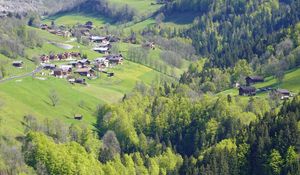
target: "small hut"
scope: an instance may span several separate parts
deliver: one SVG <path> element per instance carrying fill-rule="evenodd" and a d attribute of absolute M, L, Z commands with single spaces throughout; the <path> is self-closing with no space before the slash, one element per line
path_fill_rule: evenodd
<path fill-rule="evenodd" d="M 14 61 L 12 64 L 13 66 L 18 68 L 22 68 L 23 64 L 23 61 Z"/>
<path fill-rule="evenodd" d="M 248 96 L 255 96 L 256 94 L 256 88 L 251 86 L 241 86 L 239 89 L 239 95 L 243 96 L 247 95 Z"/>

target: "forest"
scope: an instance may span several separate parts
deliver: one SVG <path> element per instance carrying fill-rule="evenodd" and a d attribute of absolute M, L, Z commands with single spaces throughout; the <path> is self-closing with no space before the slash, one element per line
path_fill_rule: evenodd
<path fill-rule="evenodd" d="M 121 44 L 112 46 L 113 55 L 122 52 L 131 66 L 138 64 L 147 67 L 139 71 L 151 70 L 160 76 L 150 85 L 140 81 L 136 82 L 132 91 L 126 93 L 121 89 L 114 87 L 122 95 L 120 101 L 113 103 L 98 103 L 95 111 L 91 108 L 94 121 L 93 126 L 85 123 L 68 122 L 55 118 L 38 118 L 35 113 L 22 116 L 21 123 L 23 129 L 16 138 L 1 128 L 5 123 L 0 115 L 0 175 L 105 175 L 258 175 L 300 175 L 300 94 L 295 93 L 290 99 L 284 100 L 272 92 L 257 96 L 238 96 L 225 92 L 232 90 L 236 84 L 245 85 L 247 76 L 258 75 L 274 80 L 273 89 L 281 87 L 287 74 L 300 68 L 300 0 L 158 0 L 153 5 L 163 5 L 153 13 L 148 13 L 141 16 L 137 10 L 127 4 L 118 6 L 106 0 L 71 1 L 70 9 L 63 3 L 57 5 L 62 8 L 59 15 L 72 11 L 86 12 L 111 18 L 112 22 L 91 30 L 91 34 L 104 34 L 117 36 L 123 39 Z M 0 22 L 0 55 L 12 60 L 23 58 L 38 64 L 37 59 L 28 57 L 26 49 L 42 48 L 49 41 L 36 34 L 42 19 L 39 13 L 29 13 L 24 16 L 13 14 Z M 166 22 L 173 14 L 192 14 L 194 18 L 192 23 L 179 28 Z M 154 22 L 139 31 L 125 27 L 143 22 L 149 18 Z M 109 86 L 116 82 L 120 84 L 130 84 L 131 82 L 113 78 L 112 82 L 100 81 L 92 82 L 91 85 L 98 84 Z M 0 80 L 6 76 L 6 69 L 0 58 Z M 52 90 L 48 98 L 56 98 L 59 107 L 59 91 Z M 82 48 L 89 47 L 89 41 L 78 40 L 76 44 Z M 61 86 L 84 91 L 85 86 Z M 87 107 L 91 102 L 80 101 L 79 105 Z M 0 113 L 5 104 L 5 99 L 0 100 Z M 155 43 L 155 48 L 144 47 L 150 42 Z M 82 38 L 82 34 L 77 27 L 79 35 L 73 38 Z M 101 87 L 93 91 L 94 95 L 101 91 Z M 183 72 L 178 78 L 175 69 Z M 41 14 L 54 13 L 53 9 Z M 52 108 L 56 108 L 54 101 Z"/>
<path fill-rule="evenodd" d="M 23 172 L 30 174 L 34 168 L 37 174 L 92 174 L 132 174 L 231 174 L 300 174 L 300 164 L 298 155 L 300 135 L 299 126 L 300 97 L 296 96 L 292 101 L 287 101 L 276 111 L 276 104 L 270 104 L 270 101 L 252 98 L 243 104 L 239 98 L 233 98 L 226 96 L 215 97 L 207 95 L 195 98 L 195 92 L 184 85 L 169 83 L 165 83 L 161 85 L 154 85 L 150 89 L 140 82 L 133 92 L 125 96 L 121 104 L 99 106 L 97 124 L 98 133 L 93 132 L 85 126 L 67 125 L 60 121 L 47 120 L 40 122 L 33 116 L 25 116 L 23 120 L 26 135 L 22 144 L 22 150 L 10 146 L 14 140 L 1 145 L 1 173 L 16 174 Z"/>

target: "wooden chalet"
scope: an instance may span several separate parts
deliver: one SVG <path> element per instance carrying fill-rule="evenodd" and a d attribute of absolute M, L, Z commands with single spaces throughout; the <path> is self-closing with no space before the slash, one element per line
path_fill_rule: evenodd
<path fill-rule="evenodd" d="M 23 61 L 13 61 L 12 65 L 15 67 L 20 68 L 22 68 L 23 64 Z"/>
<path fill-rule="evenodd" d="M 56 77 L 61 78 L 63 78 L 70 74 L 70 70 L 59 68 L 55 68 L 53 71 L 53 75 Z"/>
<path fill-rule="evenodd" d="M 89 29 L 93 29 L 93 22 L 89 21 L 87 21 L 84 26 L 85 28 Z"/>
<path fill-rule="evenodd" d="M 48 55 L 42 55 L 40 58 L 41 62 L 44 63 L 49 63 L 49 59 L 50 59 Z"/>
<path fill-rule="evenodd" d="M 45 30 L 50 30 L 52 28 L 46 24 L 41 24 L 40 27 L 40 29 Z"/>
<path fill-rule="evenodd" d="M 105 58 L 109 61 L 110 64 L 122 64 L 123 62 L 123 56 L 120 54 L 116 55 L 110 55 Z"/>
<path fill-rule="evenodd" d="M 98 64 L 105 66 L 103 67 L 108 67 L 109 65 L 109 60 L 104 57 L 100 58 L 96 58 L 95 61 L 95 65 L 100 65 Z"/>
<path fill-rule="evenodd" d="M 81 57 L 81 53 L 77 52 L 71 52 L 71 54 L 70 52 L 71 56 L 76 58 Z"/>
<path fill-rule="evenodd" d="M 241 86 L 239 89 L 239 95 L 242 96 L 255 96 L 256 94 L 256 88 L 251 86 Z"/>
<path fill-rule="evenodd" d="M 285 89 L 277 89 L 276 92 L 279 96 L 281 100 L 288 99 L 291 97 L 292 97 L 292 95 L 290 91 Z"/>
<path fill-rule="evenodd" d="M 53 75 L 56 77 L 62 77 L 63 75 L 63 69 L 59 68 L 55 68 L 53 71 Z"/>
<path fill-rule="evenodd" d="M 83 115 L 77 114 L 75 116 L 74 114 L 74 119 L 77 120 L 82 120 L 83 119 Z"/>
<path fill-rule="evenodd" d="M 115 74 L 111 72 L 109 73 L 107 73 L 108 78 L 109 77 L 113 77 Z"/>
<path fill-rule="evenodd" d="M 50 54 L 49 57 L 50 60 L 57 60 L 58 58 L 58 56 L 54 54 Z"/>
<path fill-rule="evenodd" d="M 70 52 L 66 52 L 65 51 L 64 56 L 66 59 L 70 59 L 72 56 Z"/>
<path fill-rule="evenodd" d="M 104 54 L 108 54 L 110 52 L 109 49 L 110 51 L 109 47 L 97 47 L 93 48 L 94 51 Z"/>
<path fill-rule="evenodd" d="M 83 60 L 78 60 L 77 62 L 77 66 L 75 67 L 83 68 L 88 66 L 92 63 L 87 59 L 81 59 Z"/>
<path fill-rule="evenodd" d="M 86 84 L 86 80 L 81 78 L 76 78 L 75 81 L 75 83 L 82 84 Z"/>
<path fill-rule="evenodd" d="M 248 87 L 249 86 L 252 84 L 259 83 L 260 82 L 264 82 L 264 78 L 260 76 L 247 76 L 245 79 Z"/>
<path fill-rule="evenodd" d="M 155 46 L 154 42 L 147 42 L 143 44 L 142 47 L 147 48 L 149 48 L 155 50 Z"/>
<path fill-rule="evenodd" d="M 103 36 L 91 36 L 90 39 L 92 42 L 98 43 L 107 42 L 107 40 L 108 42 L 107 37 Z"/>
<path fill-rule="evenodd" d="M 50 70 L 54 70 L 56 67 L 56 65 L 52 64 L 44 64 L 43 67 L 43 69 Z"/>
<path fill-rule="evenodd" d="M 92 77 L 94 75 L 94 71 L 90 68 L 79 68 L 81 69 L 77 69 L 77 70 L 73 72 L 76 73 L 82 76 Z"/>
<path fill-rule="evenodd" d="M 86 80 L 81 78 L 72 78 L 68 80 L 68 81 L 72 84 L 76 83 L 86 85 Z"/>
<path fill-rule="evenodd" d="M 57 54 L 58 61 L 59 60 L 64 60 L 65 58 L 64 54 Z"/>

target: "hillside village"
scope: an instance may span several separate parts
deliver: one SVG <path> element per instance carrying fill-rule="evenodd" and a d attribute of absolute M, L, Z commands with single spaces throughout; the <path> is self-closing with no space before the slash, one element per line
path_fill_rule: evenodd
<path fill-rule="evenodd" d="M 53 76 L 57 78 L 63 78 L 72 83 L 86 84 L 85 78 L 92 79 L 100 78 L 100 73 L 105 74 L 109 77 L 113 77 L 114 73 L 108 71 L 113 67 L 122 64 L 124 59 L 122 54 L 111 54 L 112 44 L 120 42 L 120 38 L 111 35 L 103 36 L 92 35 L 91 30 L 95 27 L 91 21 L 88 21 L 84 24 L 78 24 L 70 28 L 63 26 L 56 27 L 53 21 L 51 26 L 45 24 L 41 24 L 40 29 L 61 37 L 67 38 L 74 37 L 80 33 L 80 38 L 88 39 L 93 51 L 97 52 L 104 55 L 103 57 L 95 58 L 89 58 L 81 53 L 77 52 L 68 52 L 46 55 L 41 55 L 40 58 L 41 65 L 44 70 L 48 70 L 48 72 L 42 72 L 41 76 Z M 271 87 L 257 88 L 251 85 L 264 82 L 264 77 L 258 76 L 247 76 L 245 79 L 246 84 L 241 86 L 238 82 L 235 86 L 238 90 L 238 95 L 243 96 L 254 96 L 258 93 L 266 92 L 273 93 L 281 99 L 288 99 L 294 95 L 293 93 L 286 89 L 275 88 Z M 155 42 L 144 42 L 141 47 L 155 50 Z M 23 61 L 15 61 L 11 64 L 16 67 L 22 67 Z M 132 42 L 131 39 L 125 38 L 122 42 Z"/>
<path fill-rule="evenodd" d="M 70 52 L 58 53 L 56 54 L 52 53 L 48 55 L 44 54 L 39 57 L 39 59 L 41 66 L 45 71 L 40 72 L 39 76 L 53 76 L 57 78 L 63 78 L 67 80 L 72 84 L 77 83 L 82 84 L 86 84 L 85 78 L 92 79 L 100 78 L 100 72 L 102 77 L 105 73 L 108 77 L 113 77 L 114 73 L 108 71 L 113 67 L 122 64 L 124 59 L 122 54 L 111 54 L 110 50 L 111 48 L 111 42 L 117 42 L 121 39 L 110 36 L 94 36 L 89 33 L 89 30 L 93 28 L 93 23 L 89 21 L 84 25 L 80 25 L 76 26 L 80 29 L 82 36 L 80 36 L 89 40 L 91 46 L 93 47 L 92 50 L 99 53 L 104 54 L 103 57 L 93 58 L 89 58 L 85 55 L 81 53 L 77 52 Z M 62 25 L 58 29 L 54 29 L 46 24 L 41 24 L 40 29 L 48 32 L 55 35 L 66 38 L 74 37 L 75 33 L 64 29 Z M 11 64 L 15 67 L 21 68 L 23 65 L 23 61 L 15 61 Z"/>
<path fill-rule="evenodd" d="M 300 3 L 296 0 L 272 0 L 264 1 L 246 0 L 232 1 L 210 0 L 38 0 L 0 0 L 0 175 L 157 175 L 300 175 Z"/>

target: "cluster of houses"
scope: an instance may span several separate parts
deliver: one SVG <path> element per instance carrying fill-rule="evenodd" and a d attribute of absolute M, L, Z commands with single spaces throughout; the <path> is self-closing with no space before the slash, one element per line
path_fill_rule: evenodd
<path fill-rule="evenodd" d="M 142 47 L 147 48 L 151 48 L 149 49 L 155 50 L 156 47 L 154 42 L 144 42 L 146 43 L 142 44 Z"/>
<path fill-rule="evenodd" d="M 110 36 L 90 36 L 89 39 L 93 44 L 94 46 L 93 50 L 100 53 L 105 54 L 109 54 L 110 52 L 111 47 L 112 47 L 111 43 L 113 42 L 117 42 L 120 41 L 120 38 L 114 36 L 108 35 Z"/>
<path fill-rule="evenodd" d="M 111 45 L 109 40 L 108 42 L 108 38 L 104 36 L 90 36 L 89 38 L 92 43 L 93 41 L 94 46 L 93 50 L 100 53 L 104 54 L 108 54 L 110 53 Z"/>
<path fill-rule="evenodd" d="M 76 53 L 70 52 L 72 53 L 57 54 L 60 55 L 64 55 L 64 59 L 60 59 L 60 57 L 56 55 L 56 57 L 54 56 L 44 56 L 46 55 L 41 56 L 41 60 L 43 68 L 43 69 L 48 70 L 52 71 L 51 72 L 50 74 L 58 78 L 67 78 L 69 82 L 73 84 L 74 83 L 85 84 L 85 79 L 81 78 L 74 78 L 73 74 L 82 77 L 92 78 L 96 77 L 96 73 L 99 72 L 107 73 L 109 77 L 114 75 L 114 74 L 106 72 L 106 68 L 110 66 L 115 65 L 122 64 L 123 60 L 123 56 L 121 54 L 117 55 L 108 55 L 104 57 L 100 58 L 96 58 L 93 62 L 85 58 L 82 58 L 80 53 Z M 65 64 L 58 65 L 54 64 L 50 64 L 50 61 L 59 60 L 65 60 L 65 61 L 69 58 L 73 58 L 68 62 L 64 62 Z M 80 57 L 80 59 L 72 59 L 76 56 L 76 57 Z M 66 56 L 69 55 L 69 57 Z"/>
<path fill-rule="evenodd" d="M 239 95 L 242 96 L 254 96 L 259 92 L 271 91 L 278 95 L 280 99 L 285 100 L 283 99 L 288 99 L 294 95 L 288 90 L 284 89 L 275 89 L 271 87 L 261 88 L 257 89 L 253 86 L 250 86 L 256 83 L 264 82 L 264 78 L 259 76 L 249 76 L 245 78 L 246 82 L 246 86 L 240 86 L 239 89 Z"/>
<path fill-rule="evenodd" d="M 48 32 L 59 36 L 68 37 L 74 36 L 74 34 L 75 30 L 69 30 L 64 26 L 63 25 L 58 27 L 50 26 L 46 24 L 43 24 L 39 26 L 43 30 L 49 31 Z M 93 29 L 93 23 L 90 21 L 89 21 L 84 24 L 80 24 L 76 26 L 76 30 L 77 28 L 83 36 L 90 36 L 90 30 Z"/>
<path fill-rule="evenodd" d="M 43 55 L 40 57 L 40 61 L 43 63 L 49 63 L 51 61 L 56 61 L 65 60 L 76 59 L 81 57 L 81 53 L 77 52 L 63 52 L 65 53 L 53 54 L 47 55 Z"/>
<path fill-rule="evenodd" d="M 52 27 L 46 24 L 43 24 L 39 27 L 43 30 L 45 30 L 52 34 L 53 34 L 64 37 L 71 37 L 72 35 L 72 33 L 68 30 L 67 30 L 62 26 L 61 26 L 57 28 Z"/>
<path fill-rule="evenodd" d="M 75 27 L 77 31 L 79 31 L 82 36 L 86 36 L 87 37 L 91 36 L 91 30 L 94 28 L 93 23 L 94 22 L 88 21 L 84 24 L 80 24 L 76 26 Z"/>

